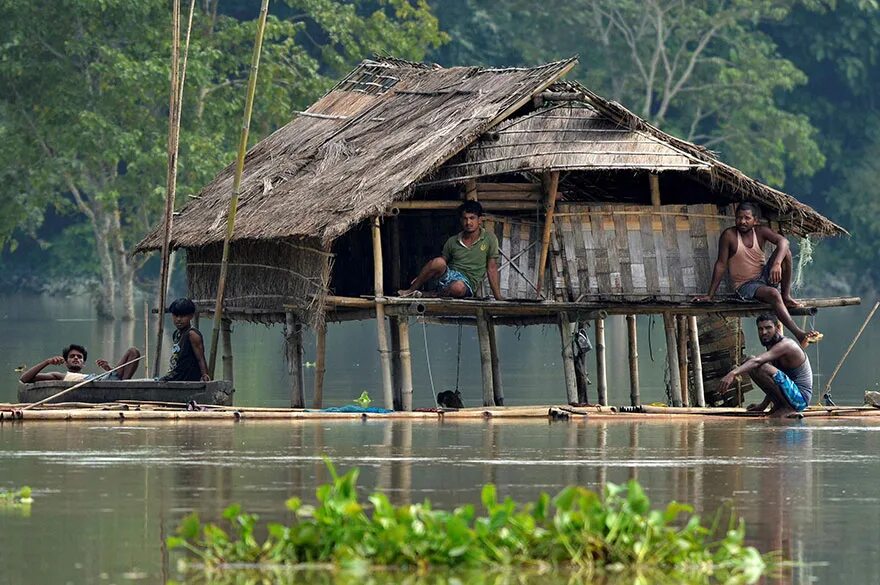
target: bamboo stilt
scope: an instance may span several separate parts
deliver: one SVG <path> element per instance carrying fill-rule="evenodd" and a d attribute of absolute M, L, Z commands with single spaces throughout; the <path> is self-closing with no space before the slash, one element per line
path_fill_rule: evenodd
<path fill-rule="evenodd" d="M 484 310 L 477 310 L 477 325 L 481 364 L 482 380 L 482 384 L 483 406 L 495 406 L 494 398 L 493 373 L 492 367 L 491 348 L 489 337 L 489 325 L 487 317 Z"/>
<path fill-rule="evenodd" d="M 413 390 L 412 373 L 412 363 L 410 346 L 408 317 L 399 317 L 397 324 L 399 340 L 400 372 L 401 409 L 405 411 L 412 411 Z"/>
<path fill-rule="evenodd" d="M 216 364 L 218 339 L 223 311 L 223 305 L 229 261 L 230 244 L 234 229 L 235 219 L 237 212 L 245 156 L 247 149 L 249 129 L 253 105 L 263 39 L 268 11 L 268 0 L 262 0 L 260 14 L 248 83 L 243 124 L 240 136 L 238 153 L 234 176 L 232 195 L 230 199 L 227 217 L 227 222 L 217 291 L 209 362 L 208 366 L 209 374 L 213 379 Z"/>
<path fill-rule="evenodd" d="M 402 394 L 401 365 L 400 330 L 399 323 L 408 317 L 388 316 L 391 359 L 391 373 L 393 396 L 394 410 L 402 410 Z"/>
<path fill-rule="evenodd" d="M 543 228 L 542 241 L 535 287 L 537 294 L 540 296 L 543 290 L 545 272 L 551 237 L 553 225 L 553 218 L 558 191 L 559 177 L 559 171 L 553 171 L 544 175 L 543 180 L 545 193 L 544 206 L 545 215 Z"/>
<path fill-rule="evenodd" d="M 691 350 L 691 363 L 693 368 L 694 378 L 694 392 L 696 396 L 697 407 L 706 407 L 701 353 L 700 349 L 698 325 L 696 316 L 689 316 L 688 319 Z"/>
<path fill-rule="evenodd" d="M 223 318 L 221 325 L 222 343 L 223 351 L 222 355 L 223 373 L 223 380 L 234 381 L 234 376 L 233 357 L 231 335 L 232 331 L 231 324 L 231 319 Z"/>
<path fill-rule="evenodd" d="M 607 385 L 606 348 L 605 337 L 605 320 L 600 318 L 595 320 L 594 324 L 595 328 L 596 344 L 597 380 L 597 387 L 598 401 L 601 406 L 608 406 Z"/>
<path fill-rule="evenodd" d="M 291 408 L 304 408 L 305 404 L 303 356 L 303 343 L 302 326 L 291 310 L 285 313 L 284 337 L 285 341 L 285 352 L 287 359 L 288 372 L 291 376 L 290 403 Z"/>
<path fill-rule="evenodd" d="M 676 337 L 676 332 L 674 316 L 668 313 L 664 313 L 663 318 L 666 338 L 667 354 L 667 364 L 671 390 L 672 406 L 677 407 L 682 407 L 681 387 L 679 373 L 679 364 Z"/>
<path fill-rule="evenodd" d="M 589 402 L 588 397 L 588 387 L 589 381 L 585 361 L 585 351 L 582 350 L 577 343 L 573 343 L 574 360 L 574 364 L 577 392 L 577 402 L 580 404 L 585 404 Z M 584 321 L 579 321 L 574 326 L 575 333 L 586 326 Z"/>
<path fill-rule="evenodd" d="M 323 397 L 324 379 L 326 368 L 326 339 L 327 329 L 326 322 L 322 321 L 316 328 L 316 350 L 315 371 L 313 408 L 318 409 L 323 408 Z"/>
<path fill-rule="evenodd" d="M 567 313 L 563 312 L 559 314 L 558 321 L 562 349 L 561 353 L 566 392 L 566 399 L 569 404 L 577 403 L 577 384 L 574 361 L 573 336 L 573 325 L 570 320 Z"/>
<path fill-rule="evenodd" d="M 676 317 L 679 366 L 679 376 L 681 388 L 682 402 L 682 406 L 686 407 L 690 407 L 690 401 L 688 377 L 688 330 L 686 317 L 680 315 Z"/>
<path fill-rule="evenodd" d="M 144 369 L 148 374 L 150 361 L 149 358 L 149 336 L 150 332 L 149 321 L 149 308 L 148 304 L 145 300 L 143 305 L 144 311 L 144 353 L 143 351 L 144 359 Z"/>
<path fill-rule="evenodd" d="M 504 400 L 503 386 L 500 367 L 500 359 L 497 344 L 495 325 L 492 318 L 488 318 L 488 330 L 491 356 L 492 379 L 493 385 L 493 394 L 495 405 L 499 406 L 503 406 Z"/>
<path fill-rule="evenodd" d="M 391 367 L 391 359 L 388 335 L 385 320 L 385 305 L 380 299 L 384 297 L 384 279 L 380 221 L 379 217 L 373 217 L 371 224 L 374 267 L 374 288 L 377 299 L 375 304 L 377 329 L 378 345 L 382 375 L 382 387 L 384 407 L 388 409 L 394 409 L 394 397 Z"/>
<path fill-rule="evenodd" d="M 638 355 L 637 332 L 637 323 L 635 315 L 626 315 L 628 335 L 628 353 L 630 380 L 630 401 L 632 406 L 637 406 L 641 403 L 640 394 L 640 387 Z"/>

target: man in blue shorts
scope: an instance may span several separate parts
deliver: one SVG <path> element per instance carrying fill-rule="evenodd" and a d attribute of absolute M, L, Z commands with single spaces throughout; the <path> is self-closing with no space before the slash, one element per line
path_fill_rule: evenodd
<path fill-rule="evenodd" d="M 501 301 L 500 281 L 498 268 L 499 246 L 496 236 L 481 226 L 483 208 L 478 201 L 467 201 L 458 207 L 461 228 L 461 232 L 450 237 L 443 246 L 442 255 L 427 262 L 408 288 L 399 291 L 399 296 L 418 296 L 423 285 L 430 291 L 442 296 L 460 298 L 473 297 L 487 274 L 493 297 Z"/>
<path fill-rule="evenodd" d="M 812 371 L 808 357 L 799 344 L 792 339 L 784 336 L 781 322 L 775 314 L 767 313 L 758 316 L 756 322 L 760 341 L 768 350 L 757 356 L 751 356 L 741 365 L 723 377 L 719 386 L 720 393 L 726 391 L 738 375 L 748 373 L 750 377 L 766 394 L 765 398 L 760 404 L 748 406 L 749 411 L 764 412 L 772 401 L 773 407 L 769 414 L 774 417 L 784 417 L 804 410 L 809 404 L 812 393 Z"/>

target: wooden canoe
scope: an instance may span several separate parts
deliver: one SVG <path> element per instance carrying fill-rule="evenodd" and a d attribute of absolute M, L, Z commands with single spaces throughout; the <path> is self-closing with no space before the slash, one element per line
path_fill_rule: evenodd
<path fill-rule="evenodd" d="M 100 380 L 86 385 L 49 402 L 67 402 L 106 403 L 119 400 L 132 401 L 187 403 L 194 400 L 197 404 L 229 406 L 233 404 L 233 382 L 222 380 L 207 382 L 163 382 L 147 380 L 106 381 Z M 50 381 L 19 384 L 18 397 L 19 403 L 32 403 L 42 400 L 76 384 L 78 382 Z"/>

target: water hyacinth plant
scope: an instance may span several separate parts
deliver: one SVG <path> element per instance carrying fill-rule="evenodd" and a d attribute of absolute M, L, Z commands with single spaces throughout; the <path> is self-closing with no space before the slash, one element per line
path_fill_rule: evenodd
<path fill-rule="evenodd" d="M 32 496 L 32 491 L 30 487 L 25 486 L 19 489 L 8 490 L 0 489 L 0 511 L 4 510 L 11 510 L 25 513 L 29 513 L 31 505 L 33 501 Z"/>
<path fill-rule="evenodd" d="M 230 531 L 212 523 L 202 524 L 194 513 L 183 519 L 175 536 L 168 539 L 169 547 L 188 550 L 189 559 L 208 570 L 241 565 L 324 565 L 362 571 L 369 567 L 397 567 L 426 569 L 490 569 L 509 568 L 570 570 L 591 575 L 627 572 L 675 574 L 690 582 L 708 577 L 714 582 L 754 583 L 767 568 L 766 559 L 754 547 L 745 546 L 743 522 L 725 526 L 705 526 L 689 506 L 673 502 L 661 510 L 653 510 L 641 486 L 633 480 L 623 486 L 609 485 L 602 496 L 579 486 L 564 488 L 554 499 L 542 493 L 536 501 L 521 506 L 509 498 L 499 501 L 493 484 L 482 489 L 483 516 L 470 504 L 447 511 L 432 509 L 430 502 L 394 507 L 382 492 L 368 496 L 369 505 L 360 501 L 356 490 L 357 468 L 340 476 L 328 461 L 333 481 L 317 488 L 318 505 L 311 506 L 294 497 L 286 503 L 295 520 L 290 524 L 268 523 L 264 540 L 256 537 L 258 516 L 244 512 L 235 504 L 223 512 Z"/>

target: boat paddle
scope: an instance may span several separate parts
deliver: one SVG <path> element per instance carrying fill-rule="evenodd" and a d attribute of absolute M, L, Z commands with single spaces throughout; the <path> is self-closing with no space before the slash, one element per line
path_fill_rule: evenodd
<path fill-rule="evenodd" d="M 82 387 L 92 382 L 100 381 L 103 378 L 113 372 L 138 361 L 145 357 L 142 355 L 128 362 L 121 364 L 94 377 L 80 382 L 51 396 L 23 407 L 19 410 L 27 410 L 55 399 L 74 390 Z"/>

